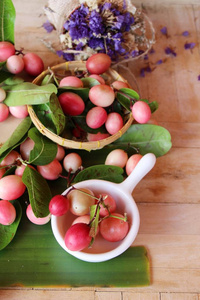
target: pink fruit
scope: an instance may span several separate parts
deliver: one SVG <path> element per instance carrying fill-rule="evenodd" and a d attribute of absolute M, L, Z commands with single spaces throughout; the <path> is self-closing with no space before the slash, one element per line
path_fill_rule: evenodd
<path fill-rule="evenodd" d="M 16 210 L 13 204 L 7 200 L 0 200 L 0 224 L 4 225 L 8 225 L 12 224 L 15 220 L 16 216 Z"/>
<path fill-rule="evenodd" d="M 40 218 L 41 217 L 37 218 L 34 214 L 31 206 L 30 203 L 27 207 L 26 212 L 26 214 L 29 220 L 33 223 L 37 225 L 43 225 L 49 222 L 51 217 L 50 214 L 48 216 Z"/>
<path fill-rule="evenodd" d="M 14 200 L 22 196 L 26 188 L 26 187 L 22 181 L 22 178 L 16 175 L 8 175 L 0 179 L 0 198 L 6 200 Z"/>
<path fill-rule="evenodd" d="M 149 106 L 146 102 L 142 101 L 136 101 L 132 108 L 132 113 L 134 118 L 137 122 L 142 124 L 146 123 L 150 120 L 151 116 L 151 110 Z"/>

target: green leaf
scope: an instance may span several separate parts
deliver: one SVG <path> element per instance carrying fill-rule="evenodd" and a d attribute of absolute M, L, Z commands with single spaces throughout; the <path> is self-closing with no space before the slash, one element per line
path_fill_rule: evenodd
<path fill-rule="evenodd" d="M 2 70 L 0 70 L 0 83 L 4 82 L 6 80 L 11 77 L 13 77 L 13 74 L 10 73 Z"/>
<path fill-rule="evenodd" d="M 171 140 L 171 136 L 167 129 L 164 128 L 160 126 L 149 124 L 135 124 L 137 125 L 132 125 L 123 135 L 123 136 L 113 143 L 116 145 L 128 145 L 133 147 L 138 148 L 139 152 L 143 155 L 147 153 L 153 153 L 158 157 L 163 155 L 167 153 L 170 149 L 172 145 Z"/>
<path fill-rule="evenodd" d="M 90 77 L 84 77 L 86 78 L 81 78 L 82 83 L 83 81 L 84 87 L 92 88 L 91 87 L 98 85 L 100 85 L 100 82 L 94 78 Z"/>
<path fill-rule="evenodd" d="M 92 205 L 90 208 L 90 221 L 92 221 L 90 225 L 91 229 L 90 230 L 90 236 L 92 236 L 94 238 L 96 236 L 99 223 L 99 218 L 100 206 L 96 204 L 97 205 Z M 94 219 L 92 222 L 93 217 Z"/>
<path fill-rule="evenodd" d="M 56 127 L 57 135 L 60 135 L 63 131 L 65 127 L 66 122 L 66 118 L 64 114 L 57 96 L 53 93 L 50 97 L 49 101 L 50 115 L 55 126 Z"/>
<path fill-rule="evenodd" d="M 35 170 L 27 166 L 24 171 L 22 178 L 23 183 L 26 185 L 28 192 L 29 196 L 29 200 L 33 211 L 36 217 L 40 218 L 45 217 L 50 214 L 49 213 L 49 203 L 52 197 L 51 192 L 46 180 Z"/>
<path fill-rule="evenodd" d="M 14 31 L 15 19 L 16 15 L 15 8 L 11 0 L 1 0 L 0 3 L 0 41 L 8 41 L 14 44 Z"/>
<path fill-rule="evenodd" d="M 139 100 L 140 97 L 138 93 L 135 91 L 129 88 L 123 88 L 118 91 L 121 92 L 130 97 L 133 99 Z"/>
<path fill-rule="evenodd" d="M 5 102 L 6 105 L 11 106 L 28 105 L 32 105 L 46 103 L 48 102 L 50 97 L 52 93 L 57 93 L 57 89 L 55 85 L 54 84 L 50 84 L 42 86 L 38 86 L 32 83 L 26 82 L 20 84 L 12 86 L 8 86 L 2 87 L 6 90 L 7 96 L 4 102 Z"/>
<path fill-rule="evenodd" d="M 83 112 L 83 114 L 76 116 L 75 116 L 72 118 L 77 125 L 84 131 L 88 133 L 92 133 L 94 134 L 100 132 L 105 132 L 105 127 L 103 126 L 96 129 L 93 129 L 88 126 L 86 122 L 86 116 Z"/>
<path fill-rule="evenodd" d="M 56 133 L 56 129 L 52 120 L 50 110 L 49 103 L 43 103 L 45 104 L 34 105 L 33 108 L 38 118 L 44 126 L 53 132 Z"/>
<path fill-rule="evenodd" d="M 2 146 L 0 149 L 0 163 L 6 155 L 12 150 L 20 144 L 21 144 L 22 141 L 25 140 L 27 132 L 29 129 L 32 123 L 32 122 L 29 116 L 21 122 L 10 137 Z"/>
<path fill-rule="evenodd" d="M 11 201 L 11 202 L 14 206 L 16 210 L 16 218 L 14 222 L 10 225 L 4 225 L 0 224 L 0 250 L 1 250 L 7 246 L 13 239 L 15 235 L 19 224 L 21 219 L 22 213 L 22 211 L 20 203 L 19 204 L 18 200 L 13 200 L 15 201 Z"/>
<path fill-rule="evenodd" d="M 145 99 L 140 99 L 140 101 L 146 102 L 149 106 L 151 110 L 151 113 L 155 112 L 158 108 L 158 102 L 156 101 L 149 102 L 149 100 Z"/>
<path fill-rule="evenodd" d="M 16 169 L 16 166 L 13 166 L 11 167 L 7 170 L 6 171 L 3 175 L 2 177 L 3 177 L 14 174 Z"/>
<path fill-rule="evenodd" d="M 158 109 L 158 105 L 157 101 L 152 101 L 154 102 L 150 102 L 149 104 L 150 110 L 151 108 L 151 113 L 153 113 Z"/>
<path fill-rule="evenodd" d="M 35 165 L 44 165 L 48 164 L 52 161 L 53 161 L 56 156 L 57 152 L 57 145 L 49 139 L 40 133 L 37 129 L 37 128 L 34 127 L 30 129 L 28 133 L 28 137 L 30 138 L 35 142 L 34 147 L 30 152 L 29 163 L 33 163 Z"/>
<path fill-rule="evenodd" d="M 24 80 L 24 79 L 17 76 L 13 76 L 12 74 L 12 76 L 5 80 L 4 83 L 6 85 L 13 85 L 20 84 L 25 81 Z"/>
<path fill-rule="evenodd" d="M 125 95 L 120 93 L 121 92 L 117 92 L 116 95 L 116 97 L 120 104 L 129 111 L 131 111 L 130 104 L 131 106 L 130 98 Z"/>
<path fill-rule="evenodd" d="M 42 85 L 40 86 L 46 85 L 50 83 L 54 83 L 54 79 L 52 75 L 48 74 L 43 78 L 43 79 L 40 85 Z"/>
<path fill-rule="evenodd" d="M 89 93 L 89 88 L 83 88 L 67 87 L 63 87 L 65 86 L 58 88 L 58 94 L 60 94 L 64 92 L 72 92 L 80 96 L 83 100 L 85 102 L 87 101 Z"/>
<path fill-rule="evenodd" d="M 105 180 L 117 183 L 119 183 L 123 181 L 123 175 L 122 177 L 123 172 L 124 172 L 122 168 L 116 166 L 102 165 L 96 165 L 89 167 L 79 172 L 76 176 L 74 182 L 75 183 L 86 180 L 91 179 L 98 179 Z"/>

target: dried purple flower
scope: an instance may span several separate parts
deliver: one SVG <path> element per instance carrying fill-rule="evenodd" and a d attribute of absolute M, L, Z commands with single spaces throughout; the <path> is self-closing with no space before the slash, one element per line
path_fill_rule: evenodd
<path fill-rule="evenodd" d="M 189 36 L 189 32 L 188 31 L 184 31 L 183 33 L 182 31 L 182 35 L 186 37 Z"/>
<path fill-rule="evenodd" d="M 49 33 L 50 33 L 54 30 L 54 26 L 48 21 L 47 21 L 42 25 L 45 30 Z"/>
<path fill-rule="evenodd" d="M 165 53 L 168 55 L 170 55 L 170 54 L 176 57 L 177 55 L 175 51 L 170 47 L 166 47 L 165 49 Z"/>
<path fill-rule="evenodd" d="M 63 57 L 63 59 L 65 59 L 67 61 L 73 61 L 74 59 L 74 55 L 73 54 L 69 54 L 62 51 L 63 50 L 60 50 L 56 51 L 56 52 L 59 57 Z"/>
<path fill-rule="evenodd" d="M 184 47 L 186 50 L 189 49 L 193 49 L 194 48 L 196 44 L 193 42 L 191 43 L 185 43 Z"/>
<path fill-rule="evenodd" d="M 168 35 L 167 31 L 167 27 L 165 26 L 160 29 L 162 30 L 160 30 L 163 35 Z"/>
<path fill-rule="evenodd" d="M 141 68 L 140 71 L 140 77 L 145 77 L 145 68 Z"/>
<path fill-rule="evenodd" d="M 74 58 L 76 53 L 79 60 L 83 56 L 85 60 L 85 55 L 92 53 L 93 51 L 106 53 L 110 56 L 112 60 L 117 61 L 129 58 L 137 57 L 147 51 L 154 39 L 151 40 L 146 37 L 145 24 L 143 17 L 139 11 L 129 12 L 127 7 L 126 0 L 122 0 L 123 7 L 118 5 L 117 1 L 103 2 L 103 4 L 97 4 L 97 7 L 86 3 L 82 4 L 70 14 L 63 26 L 63 31 L 60 37 L 65 50 L 63 54 L 68 54 L 72 51 Z M 62 53 L 60 55 L 64 56 Z"/>
<path fill-rule="evenodd" d="M 161 59 L 157 61 L 156 64 L 157 65 L 159 65 L 163 63 L 163 60 Z"/>
<path fill-rule="evenodd" d="M 151 54 L 155 53 L 155 49 L 153 48 L 151 48 L 149 52 L 149 54 Z"/>
<path fill-rule="evenodd" d="M 100 14 L 95 10 L 93 10 L 90 15 L 89 18 L 89 25 L 90 29 L 92 32 L 92 34 L 90 34 L 95 36 L 99 34 L 104 34 L 105 30 L 104 23 L 103 25 L 103 20 Z"/>

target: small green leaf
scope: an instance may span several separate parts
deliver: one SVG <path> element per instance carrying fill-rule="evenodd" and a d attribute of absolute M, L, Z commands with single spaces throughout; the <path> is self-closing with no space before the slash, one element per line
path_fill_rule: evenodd
<path fill-rule="evenodd" d="M 43 103 L 45 104 L 34 105 L 33 108 L 38 118 L 44 126 L 53 132 L 56 133 L 56 129 L 52 120 L 51 115 L 49 104 L 50 103 Z"/>
<path fill-rule="evenodd" d="M 92 236 L 94 238 L 96 236 L 99 223 L 99 218 L 100 206 L 96 204 L 97 205 L 92 205 L 90 208 L 90 221 L 92 221 L 90 225 L 91 229 L 90 230 L 90 236 Z"/>
<path fill-rule="evenodd" d="M 11 167 L 7 170 L 6 171 L 3 175 L 2 177 L 3 177 L 14 174 L 16 169 L 16 166 L 13 166 Z"/>
<path fill-rule="evenodd" d="M 0 3 L 0 41 L 8 41 L 14 44 L 14 31 L 15 19 L 16 15 L 15 8 L 12 1 L 10 0 L 1 0 Z"/>
<path fill-rule="evenodd" d="M 58 135 L 60 135 L 63 131 L 65 127 L 66 122 L 66 118 L 64 114 L 57 96 L 53 93 L 50 97 L 49 102 L 49 107 L 51 111 L 50 116 L 51 117 L 54 124 L 56 128 L 57 134 Z"/>
<path fill-rule="evenodd" d="M 83 100 L 85 102 L 87 101 L 89 93 L 89 88 L 83 88 L 67 87 L 63 87 L 65 86 L 58 88 L 58 94 L 60 94 L 66 92 L 72 92 L 80 96 Z"/>
<path fill-rule="evenodd" d="M 20 123 L 11 136 L 2 146 L 0 149 L 0 163 L 6 155 L 12 150 L 20 144 L 21 144 L 23 140 L 25 140 L 27 132 L 29 129 L 32 123 L 30 117 L 27 117 Z"/>
<path fill-rule="evenodd" d="M 24 80 L 24 79 L 17 76 L 12 76 L 10 77 L 4 81 L 4 84 L 7 85 L 13 85 L 20 84 L 25 81 Z"/>
<path fill-rule="evenodd" d="M 131 106 L 130 98 L 125 95 L 120 93 L 121 92 L 117 92 L 116 95 L 116 97 L 120 104 L 129 111 L 131 111 L 130 104 Z"/>
<path fill-rule="evenodd" d="M 33 211 L 36 217 L 40 218 L 45 217 L 50 214 L 49 213 L 49 203 L 52 197 L 51 192 L 46 180 L 35 170 L 27 166 L 24 171 L 22 178 L 23 183 L 26 185 L 28 192 L 29 196 L 29 200 Z"/>
<path fill-rule="evenodd" d="M 50 83 L 54 83 L 54 79 L 52 75 L 48 74 L 43 78 L 43 79 L 40 85 L 42 85 L 40 86 L 46 85 Z"/>
<path fill-rule="evenodd" d="M 119 183 L 123 181 L 123 175 L 122 177 L 123 172 L 124 172 L 122 168 L 116 166 L 102 165 L 96 165 L 89 167 L 79 172 L 76 176 L 74 182 L 75 183 L 86 180 L 91 179 L 98 179 L 105 180 L 117 183 Z"/>
<path fill-rule="evenodd" d="M 0 83 L 4 82 L 6 80 L 11 77 L 13 77 L 13 74 L 10 73 L 2 70 L 0 70 Z"/>
<path fill-rule="evenodd" d="M 30 129 L 28 133 L 28 137 L 32 139 L 35 142 L 34 147 L 30 152 L 29 163 L 33 163 L 35 165 L 44 165 L 48 164 L 52 161 L 53 161 L 56 156 L 57 152 L 57 145 L 49 139 L 43 135 L 34 127 Z"/>
<path fill-rule="evenodd" d="M 118 91 L 121 92 L 126 95 L 132 98 L 133 99 L 139 100 L 140 97 L 138 93 L 135 91 L 129 88 L 123 88 Z"/>
<path fill-rule="evenodd" d="M 84 87 L 92 88 L 91 87 L 98 85 L 100 85 L 100 82 L 94 78 L 90 77 L 84 77 L 86 78 L 81 78 L 82 83 L 83 81 Z"/>
<path fill-rule="evenodd" d="M 151 113 L 153 113 L 158 109 L 158 105 L 157 101 L 152 101 L 154 102 L 150 102 L 149 104 L 150 110 L 151 108 Z"/>
<path fill-rule="evenodd" d="M 146 99 L 140 99 L 140 101 L 146 102 L 149 106 L 151 110 L 151 113 L 153 113 L 158 109 L 158 105 L 157 101 L 148 102 L 150 101 Z"/>
<path fill-rule="evenodd" d="M 22 211 L 20 203 L 19 204 L 18 200 L 13 200 L 15 201 L 11 201 L 11 202 L 14 206 L 16 210 L 16 218 L 14 222 L 10 225 L 4 225 L 0 224 L 0 250 L 4 249 L 13 239 L 15 235 L 19 224 L 21 219 L 22 213 Z"/>
<path fill-rule="evenodd" d="M 172 145 L 171 140 L 171 136 L 169 132 L 164 128 L 160 126 L 149 124 L 137 124 L 130 126 L 130 128 L 123 134 L 124 135 L 113 143 L 116 145 L 128 145 L 132 147 L 138 148 L 139 152 L 143 155 L 147 153 L 153 153 L 158 157 L 163 155 L 167 153 L 170 149 Z"/>
<path fill-rule="evenodd" d="M 12 86 L 5 86 L 4 89 L 6 90 L 7 96 L 4 102 L 5 102 L 6 105 L 11 106 L 28 105 L 32 105 L 46 103 L 48 102 L 50 97 L 52 93 L 57 93 L 57 89 L 55 85 L 54 84 L 50 84 L 42 86 L 38 86 L 32 83 L 26 82 L 20 84 Z"/>

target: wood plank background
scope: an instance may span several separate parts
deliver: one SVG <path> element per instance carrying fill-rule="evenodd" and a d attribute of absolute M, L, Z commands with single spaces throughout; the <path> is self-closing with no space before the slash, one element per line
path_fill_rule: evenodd
<path fill-rule="evenodd" d="M 37 289 L 13 288 L 0 290 L 0 299 L 5 300 L 41 299 L 100 300 L 104 299 L 127 300 L 200 300 L 200 190 L 199 186 L 200 180 L 200 158 L 199 154 L 200 140 L 200 82 L 197 77 L 200 73 L 200 5 L 199 0 L 192 0 L 140 1 L 136 0 L 135 4 L 142 6 L 156 28 L 156 42 L 154 46 L 155 53 L 149 55 L 149 59 L 129 63 L 129 68 L 137 78 L 143 97 L 159 101 L 159 110 L 154 114 L 157 122 L 171 132 L 173 146 L 168 154 L 158 159 L 155 167 L 136 188 L 134 192 L 134 198 L 138 204 L 141 216 L 141 227 L 135 245 L 145 245 L 150 252 L 152 269 L 152 283 L 149 287 L 124 289 L 98 288 L 90 287 L 86 288 L 60 289 Z M 32 51 L 37 53 L 44 59 L 46 67 L 54 65 L 61 61 L 55 54 L 49 52 L 41 40 L 48 37 L 42 27 L 45 17 L 43 13 L 44 0 L 13 0 L 17 12 L 16 27 L 16 48 L 23 47 L 25 52 Z M 144 78 L 140 76 L 141 69 L 148 65 L 154 70 L 150 73 L 146 73 Z M 176 57 L 166 55 L 164 49 L 169 46 L 177 53 Z M 195 47 L 191 50 L 185 50 L 184 46 L 185 42 L 195 42 Z M 164 36 L 160 31 L 163 26 L 167 27 L 168 37 Z M 187 30 L 190 34 L 185 38 L 181 33 Z M 165 62 L 157 66 L 157 61 L 161 59 Z"/>

